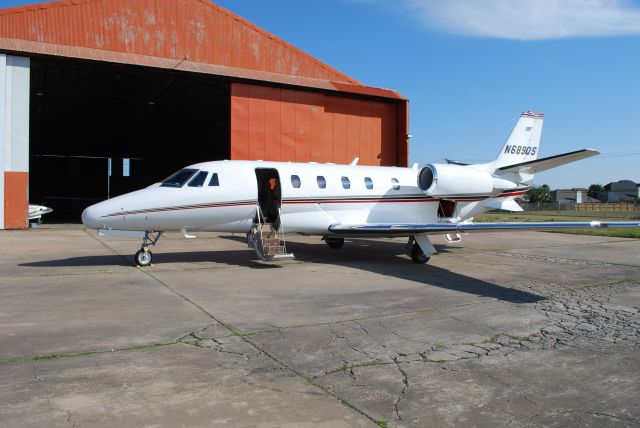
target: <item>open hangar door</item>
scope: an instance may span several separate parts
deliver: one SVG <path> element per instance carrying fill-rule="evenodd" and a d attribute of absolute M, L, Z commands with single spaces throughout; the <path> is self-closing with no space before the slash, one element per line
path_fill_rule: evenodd
<path fill-rule="evenodd" d="M 46 217 L 46 221 L 80 221 L 80 214 L 85 207 L 101 200 L 147 186 L 162 179 L 185 165 L 197 162 L 230 158 L 230 82 L 216 76 L 127 65 L 45 57 L 31 57 L 30 112 L 30 161 L 29 202 L 49 206 L 55 211 Z"/>

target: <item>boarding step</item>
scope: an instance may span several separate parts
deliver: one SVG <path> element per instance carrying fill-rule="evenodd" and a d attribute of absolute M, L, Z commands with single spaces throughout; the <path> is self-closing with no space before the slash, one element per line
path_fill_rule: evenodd
<path fill-rule="evenodd" d="M 263 246 L 267 247 L 268 246 L 280 246 L 281 244 L 281 242 L 279 238 L 274 237 L 270 237 L 268 238 L 263 238 L 262 240 Z"/>
<path fill-rule="evenodd" d="M 254 248 L 259 258 L 266 261 L 282 260 L 287 259 L 293 259 L 294 255 L 286 252 L 286 247 L 283 240 L 282 241 L 272 224 L 268 223 L 256 223 L 253 226 L 248 243 L 250 247 Z"/>
<path fill-rule="evenodd" d="M 272 224 L 270 223 L 259 223 L 261 224 L 256 224 L 255 227 L 264 235 L 275 235 L 275 231 Z"/>
<path fill-rule="evenodd" d="M 276 246 L 264 246 L 264 253 L 266 257 L 277 255 L 282 255 L 286 254 L 286 250 L 283 245 L 278 245 Z"/>

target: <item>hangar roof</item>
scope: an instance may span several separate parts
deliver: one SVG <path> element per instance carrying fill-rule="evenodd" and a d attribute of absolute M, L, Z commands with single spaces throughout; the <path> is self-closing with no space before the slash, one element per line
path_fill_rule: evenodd
<path fill-rule="evenodd" d="M 405 98 L 395 91 L 366 86 L 268 32 L 208 0 L 63 0 L 0 10 L 0 50 L 79 58 L 214 74 L 238 78 L 399 99 Z"/>

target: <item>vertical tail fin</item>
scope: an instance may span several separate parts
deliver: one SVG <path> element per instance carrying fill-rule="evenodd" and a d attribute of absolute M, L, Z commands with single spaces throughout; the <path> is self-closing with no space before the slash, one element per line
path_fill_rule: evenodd
<path fill-rule="evenodd" d="M 542 129 L 544 115 L 528 111 L 521 114 L 519 119 L 505 144 L 502 148 L 496 159 L 491 165 L 494 170 L 502 167 L 521 163 L 537 159 Z"/>

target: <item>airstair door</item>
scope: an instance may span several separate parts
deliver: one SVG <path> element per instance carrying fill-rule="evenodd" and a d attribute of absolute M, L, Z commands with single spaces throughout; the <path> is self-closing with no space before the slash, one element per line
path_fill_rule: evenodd
<path fill-rule="evenodd" d="M 275 260 L 290 259 L 294 258 L 294 255 L 286 252 L 286 244 L 284 232 L 284 228 L 281 221 L 280 212 L 282 195 L 279 175 L 277 169 L 267 168 L 258 168 L 255 170 L 258 189 L 258 198 L 256 208 L 256 214 L 253 226 L 248 237 L 248 243 L 249 247 L 253 248 L 260 259 L 270 261 Z"/>
<path fill-rule="evenodd" d="M 280 221 L 279 215 L 281 206 L 281 185 L 279 175 L 277 170 L 272 168 L 259 168 L 255 170 L 258 189 L 258 204 L 260 207 L 266 223 L 272 224 L 278 230 Z"/>

